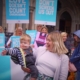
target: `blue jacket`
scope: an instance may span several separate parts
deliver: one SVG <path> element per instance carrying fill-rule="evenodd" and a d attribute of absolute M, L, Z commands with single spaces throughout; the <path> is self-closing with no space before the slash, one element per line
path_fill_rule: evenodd
<path fill-rule="evenodd" d="M 74 64 L 78 71 L 80 71 L 80 42 L 77 47 L 75 49 L 70 59 L 70 63 L 71 62 Z M 77 31 L 72 34 L 74 34 L 78 37 L 80 38 L 80 30 L 77 30 Z"/>
<path fill-rule="evenodd" d="M 80 42 L 79 45 L 77 47 L 74 51 L 70 59 L 70 63 L 71 62 L 74 64 L 78 71 L 80 71 Z"/>

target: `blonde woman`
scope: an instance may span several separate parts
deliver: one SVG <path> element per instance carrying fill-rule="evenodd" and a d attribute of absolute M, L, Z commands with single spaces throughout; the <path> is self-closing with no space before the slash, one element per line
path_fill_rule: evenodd
<path fill-rule="evenodd" d="M 23 33 L 22 27 L 17 27 L 15 30 L 14 34 L 12 35 L 15 36 L 21 36 Z M 10 47 L 11 41 L 11 37 L 13 36 L 11 36 L 8 41 L 6 45 L 8 47 Z"/>
<path fill-rule="evenodd" d="M 67 32 L 61 32 L 61 35 L 63 39 L 63 41 L 65 45 L 68 50 L 68 51 L 67 55 L 70 56 L 71 54 L 71 43 L 67 40 L 68 36 Z"/>
<path fill-rule="evenodd" d="M 47 34 L 48 34 L 48 30 L 46 26 L 44 26 L 41 28 L 41 32 Z"/>
<path fill-rule="evenodd" d="M 38 25 L 37 27 L 37 31 L 40 32 L 41 32 L 41 30 L 43 26 L 42 25 Z"/>
<path fill-rule="evenodd" d="M 53 33 L 49 33 L 46 40 L 46 46 L 40 47 L 39 47 L 35 50 L 34 51 L 34 56 L 36 60 L 35 64 L 39 72 L 38 79 L 36 80 L 67 80 L 68 70 L 69 59 L 68 59 L 67 55 L 64 54 L 68 52 L 68 51 L 64 44 L 60 33 L 56 32 L 51 32 Z M 24 71 L 29 72 L 29 69 L 26 69 L 26 70 L 23 68 L 22 68 Z"/>
<path fill-rule="evenodd" d="M 15 30 L 14 35 L 19 36 L 21 36 L 23 33 L 22 27 L 17 27 Z"/>
<path fill-rule="evenodd" d="M 68 36 L 67 32 L 61 32 L 61 36 L 62 36 L 64 43 L 67 39 L 67 35 Z"/>

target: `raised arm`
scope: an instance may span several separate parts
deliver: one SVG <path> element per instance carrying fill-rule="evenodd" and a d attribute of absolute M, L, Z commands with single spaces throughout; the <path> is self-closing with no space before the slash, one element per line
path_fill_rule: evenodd
<path fill-rule="evenodd" d="M 15 48 L 5 48 L 5 49 L 2 53 L 2 55 L 9 55 L 16 56 L 17 54 L 17 49 Z"/>

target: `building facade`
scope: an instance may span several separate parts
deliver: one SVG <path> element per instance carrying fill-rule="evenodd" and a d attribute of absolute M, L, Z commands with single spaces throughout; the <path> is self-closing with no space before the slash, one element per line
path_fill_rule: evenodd
<path fill-rule="evenodd" d="M 71 33 L 75 31 L 76 30 L 80 29 L 80 0 L 58 0 L 57 9 L 56 24 L 57 25 L 53 27 L 55 28 L 53 29 L 61 31 L 65 31 L 69 33 Z M 5 7 L 6 9 L 5 4 L 5 0 L 0 0 L 0 12 L 1 10 L 0 17 L 0 25 L 4 28 L 6 32 L 14 32 L 15 27 L 19 26 L 23 27 L 23 30 L 30 29 L 36 29 L 36 24 L 35 26 L 34 21 L 35 7 L 35 0 L 30 0 L 30 9 L 29 14 L 30 14 L 29 18 L 30 24 L 15 24 L 11 23 L 7 24 L 6 21 L 6 11 Z"/>

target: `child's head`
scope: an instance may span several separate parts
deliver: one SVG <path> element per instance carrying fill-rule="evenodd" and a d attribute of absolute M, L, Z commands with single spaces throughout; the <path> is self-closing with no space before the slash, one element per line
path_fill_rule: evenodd
<path fill-rule="evenodd" d="M 20 48 L 25 49 L 29 48 L 31 41 L 31 37 L 29 35 L 25 34 L 23 34 L 20 38 Z"/>

